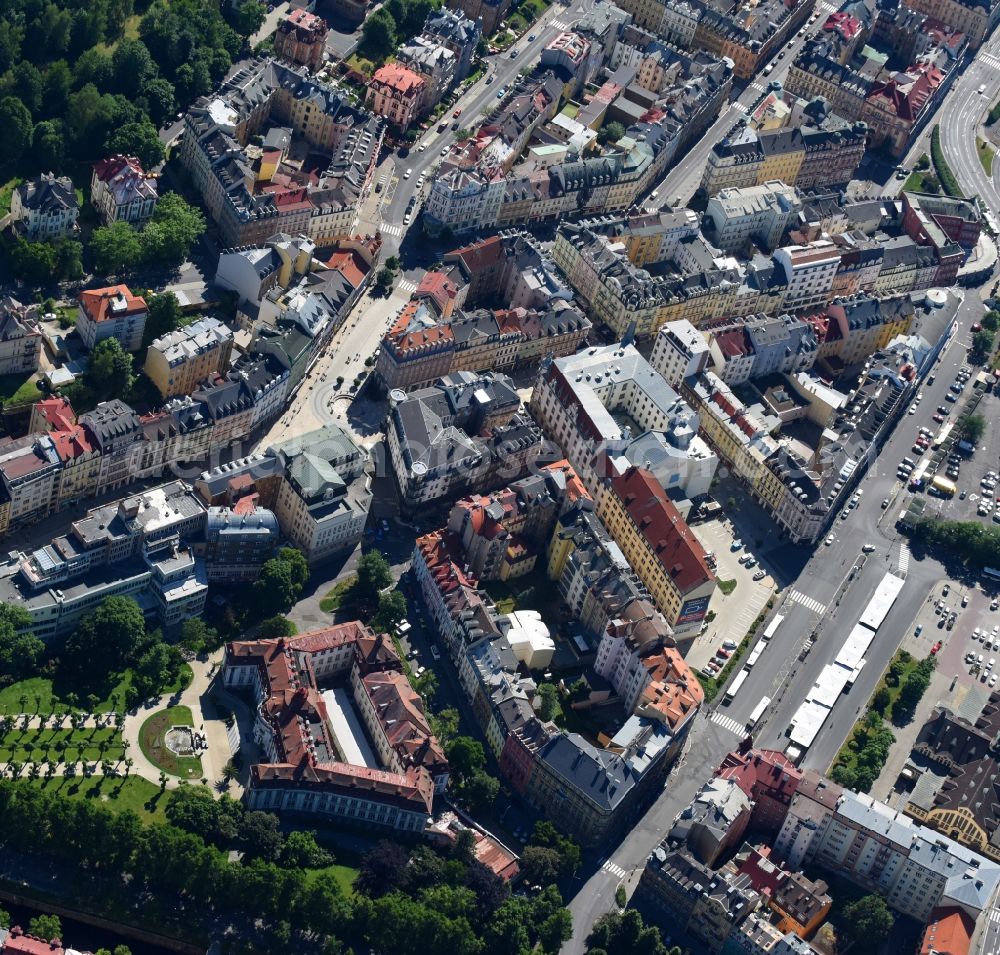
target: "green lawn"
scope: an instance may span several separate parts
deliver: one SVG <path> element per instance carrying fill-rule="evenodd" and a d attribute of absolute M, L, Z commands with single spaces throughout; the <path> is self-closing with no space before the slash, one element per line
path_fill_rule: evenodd
<path fill-rule="evenodd" d="M 144 755 L 155 765 L 168 774 L 190 779 L 200 779 L 203 773 L 200 757 L 185 757 L 177 756 L 167 748 L 164 742 L 165 733 L 173 726 L 194 726 L 191 710 L 185 706 L 176 706 L 157 711 L 145 720 L 140 730 L 140 746 Z"/>
<path fill-rule="evenodd" d="M 39 715 L 50 715 L 54 712 L 91 710 L 89 700 L 85 697 L 78 699 L 72 707 L 53 690 L 53 680 L 46 678 L 32 678 L 11 685 L 0 690 L 0 715 L 28 713 Z M 105 713 L 123 708 L 126 690 L 131 685 L 131 670 L 126 670 L 103 699 L 98 699 L 92 711 L 96 713 Z M 175 693 L 188 684 L 192 676 L 191 667 L 184 663 L 179 681 L 164 690 L 166 694 Z"/>
<path fill-rule="evenodd" d="M 342 606 L 347 604 L 350 598 L 350 592 L 357 579 L 356 575 L 352 575 L 339 582 L 320 600 L 320 607 L 323 612 L 332 613 Z"/>
<path fill-rule="evenodd" d="M 737 581 L 733 578 L 728 580 L 719 580 L 718 585 L 721 592 L 726 596 L 731 595 L 737 586 Z"/>
<path fill-rule="evenodd" d="M 70 725 L 60 729 L 48 727 L 41 729 L 33 728 L 25 731 L 15 728 L 0 740 L 0 761 L 35 762 L 49 761 L 54 762 L 73 760 L 95 761 L 107 758 L 113 762 L 125 757 L 120 733 L 114 728 L 82 728 L 74 731 Z M 109 743 L 103 755 L 100 748 L 102 741 Z M 63 744 L 67 744 L 65 749 L 58 748 Z"/>
<path fill-rule="evenodd" d="M 358 874 L 359 870 L 351 866 L 339 864 L 334 864 L 324 868 L 304 870 L 307 883 L 311 883 L 325 876 L 332 876 L 341 889 L 345 896 L 350 897 L 354 895 L 353 883 Z M 333 855 L 337 855 L 336 850 Z"/>
<path fill-rule="evenodd" d="M 993 148 L 987 142 L 977 139 L 977 150 L 979 160 L 984 170 L 988 176 L 992 176 L 992 166 L 996 154 Z"/>
<path fill-rule="evenodd" d="M 44 397 L 35 384 L 33 373 L 20 373 L 0 376 L 0 402 L 6 406 L 10 406 L 37 401 Z"/>
<path fill-rule="evenodd" d="M 117 811 L 131 810 L 146 821 L 163 823 L 167 822 L 163 809 L 167 798 L 156 785 L 140 777 L 114 778 L 95 777 L 88 779 L 79 776 L 71 779 L 57 777 L 50 780 L 41 779 L 31 780 L 22 777 L 19 784 L 55 791 L 61 796 L 82 799 L 98 799 L 107 806 Z"/>
<path fill-rule="evenodd" d="M 23 182 L 23 178 L 19 177 L 13 177 L 1 186 L 0 184 L 0 216 L 4 216 L 10 212 L 11 200 L 14 189 Z"/>

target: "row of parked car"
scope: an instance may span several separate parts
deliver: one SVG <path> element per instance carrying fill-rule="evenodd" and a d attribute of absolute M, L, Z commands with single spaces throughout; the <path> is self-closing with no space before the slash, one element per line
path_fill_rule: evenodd
<path fill-rule="evenodd" d="M 736 641 L 730 640 L 726 640 L 716 651 L 714 656 L 701 670 L 702 674 L 707 677 L 714 677 L 724 668 L 728 660 L 737 647 Z"/>

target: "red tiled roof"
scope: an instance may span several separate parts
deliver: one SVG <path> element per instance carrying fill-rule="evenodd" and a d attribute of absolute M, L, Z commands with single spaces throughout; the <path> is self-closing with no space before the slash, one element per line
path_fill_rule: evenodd
<path fill-rule="evenodd" d="M 0 953 L 14 955 L 63 955 L 64 949 L 59 939 L 55 939 L 50 942 L 41 939 L 35 936 L 26 934 L 23 929 L 14 925 Z"/>
<path fill-rule="evenodd" d="M 65 462 L 77 458 L 94 451 L 94 447 L 90 444 L 84 428 L 79 425 L 72 425 L 71 430 L 54 432 L 51 437 L 61 461 Z"/>
<path fill-rule="evenodd" d="M 410 96 L 417 95 L 426 84 L 422 77 L 408 68 L 397 63 L 390 63 L 379 68 L 372 77 L 372 82 L 385 85 L 404 96 Z"/>
<path fill-rule="evenodd" d="M 69 400 L 63 397 L 50 397 L 37 402 L 35 407 L 46 422 L 54 431 L 69 431 L 74 425 L 75 419 L 75 413 Z"/>
<path fill-rule="evenodd" d="M 126 167 L 139 176 L 145 177 L 146 173 L 142 165 L 136 157 L 120 155 L 120 154 L 100 160 L 94 164 L 95 175 L 100 180 L 106 182 L 118 175 Z"/>
<path fill-rule="evenodd" d="M 705 551 L 659 483 L 648 470 L 632 466 L 612 480 L 612 488 L 652 552 L 656 555 L 669 577 L 682 595 L 715 578 L 707 563 Z"/>
<path fill-rule="evenodd" d="M 500 236 L 494 236 L 461 248 L 450 254 L 458 258 L 467 272 L 473 274 L 484 269 L 492 267 L 499 263 L 503 257 L 503 244 Z"/>
<path fill-rule="evenodd" d="M 934 910 L 924 932 L 919 951 L 921 955 L 968 955 L 976 922 L 962 909 L 955 907 L 942 907 Z"/>
<path fill-rule="evenodd" d="M 81 307 L 91 321 L 98 322 L 147 311 L 147 304 L 144 298 L 133 294 L 125 284 L 80 292 L 78 299 Z M 124 310 L 111 313 L 111 305 L 117 301 L 123 301 L 125 305 Z"/>
<path fill-rule="evenodd" d="M 329 268 L 339 271 L 355 289 L 360 286 L 368 270 L 361 259 L 351 250 L 335 252 L 326 263 Z"/>

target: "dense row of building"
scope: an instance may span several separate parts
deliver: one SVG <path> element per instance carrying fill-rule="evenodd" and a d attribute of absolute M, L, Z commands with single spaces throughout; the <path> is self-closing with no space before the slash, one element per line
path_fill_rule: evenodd
<path fill-rule="evenodd" d="M 470 138 L 457 143 L 443 160 L 423 208 L 424 227 L 433 233 L 448 229 L 455 234 L 558 220 L 567 214 L 628 209 L 713 122 L 730 95 L 731 73 L 726 62 L 703 53 L 688 54 L 657 42 L 656 48 L 627 57 L 617 36 L 621 20 L 606 16 L 589 28 L 586 19 L 575 32 L 553 39 L 537 73 L 517 82 L 495 110 Z M 563 99 L 617 53 L 622 63 L 582 109 L 560 111 Z M 596 130 L 611 123 L 621 123 L 627 133 L 618 143 L 599 149 Z"/>
<path fill-rule="evenodd" d="M 561 460 L 495 493 L 474 495 L 455 504 L 446 526 L 417 540 L 412 565 L 429 617 L 508 785 L 549 818 L 588 845 L 603 843 L 619 834 L 642 805 L 658 791 L 703 699 L 702 689 L 675 648 L 670 627 L 595 512 L 593 500 L 569 463 Z M 561 599 L 589 641 L 597 644 L 596 669 L 625 707 L 625 721 L 598 745 L 539 719 L 537 686 L 531 674 L 547 666 L 552 654 L 544 635 L 514 614 L 501 614 L 480 582 L 515 579 L 541 567 L 543 560 L 547 577 L 556 582 Z"/>
<path fill-rule="evenodd" d="M 384 120 L 352 105 L 343 94 L 310 77 L 307 70 L 270 60 L 256 60 L 237 71 L 212 94 L 198 99 L 186 114 L 180 159 L 227 246 L 258 244 L 277 233 L 304 234 L 322 244 L 357 232 L 359 209 L 370 189 L 384 134 Z"/>
<path fill-rule="evenodd" d="M 803 865 L 812 865 L 882 896 L 893 909 L 925 926 L 919 952 L 967 952 L 977 923 L 1000 882 L 1000 870 L 994 862 L 919 824 L 866 795 L 850 792 L 811 770 L 800 771 L 778 751 L 752 749 L 749 740 L 725 758 L 714 776 L 677 818 L 665 841 L 650 854 L 632 902 L 669 932 L 709 954 L 809 955 L 826 949 L 809 944 L 829 914 L 832 900 L 823 881 L 810 879 L 800 871 Z M 755 846 L 742 842 L 746 832 L 768 841 Z"/>
<path fill-rule="evenodd" d="M 369 457 L 340 427 L 329 425 L 297 439 L 270 445 L 265 451 L 190 477 L 190 482 L 175 480 L 92 509 L 47 545 L 22 553 L 14 551 L 0 568 L 0 599 L 27 609 L 34 634 L 45 640 L 62 638 L 107 595 L 133 596 L 149 618 L 168 631 L 203 610 L 209 583 L 233 584 L 252 581 L 282 540 L 300 549 L 311 564 L 355 548 L 362 536 L 371 501 Z M 30 453 L 0 460 L 4 481 L 26 481 L 15 490 L 32 496 L 37 514 L 48 514 L 95 495 L 129 479 L 130 438 L 142 433 L 140 419 L 120 402 L 106 404 L 74 423 L 67 401 L 52 398 L 36 405 L 36 419 L 53 430 L 28 436 Z M 109 451 L 104 455 L 92 449 L 91 441 Z"/>
<path fill-rule="evenodd" d="M 527 233 L 510 233 L 491 237 L 444 255 L 443 269 L 427 272 L 383 340 L 374 372 L 382 388 L 406 390 L 429 385 L 438 378 L 455 372 L 493 370 L 506 372 L 547 355 L 571 354 L 584 343 L 592 325 L 573 301 L 573 295 L 548 256 Z"/>
<path fill-rule="evenodd" d="M 779 181 L 757 186 L 727 188 L 708 202 L 704 235 L 694 214 L 687 211 L 623 217 L 605 216 L 560 224 L 550 253 L 592 320 L 623 337 L 631 327 L 638 336 L 650 336 L 665 323 L 683 318 L 698 326 L 718 317 L 822 311 L 833 299 L 865 293 L 878 298 L 951 285 L 979 237 L 983 219 L 974 201 L 906 192 L 899 200 L 846 201 L 836 196 L 805 197 Z M 732 252 L 757 246 L 774 250 L 769 257 L 759 253 L 745 262 L 720 253 L 713 242 Z"/>

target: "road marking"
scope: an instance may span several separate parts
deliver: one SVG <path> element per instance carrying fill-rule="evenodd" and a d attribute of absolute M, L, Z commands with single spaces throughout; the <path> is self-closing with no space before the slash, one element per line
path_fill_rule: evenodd
<path fill-rule="evenodd" d="M 750 107 L 740 102 L 736 101 L 731 104 L 734 108 L 747 115 L 750 111 Z"/>
<path fill-rule="evenodd" d="M 627 874 L 625 869 L 614 863 L 608 860 L 603 863 L 601 867 L 603 871 L 606 871 L 614 875 L 620 879 L 624 878 Z"/>
<path fill-rule="evenodd" d="M 398 237 L 403 234 L 403 228 L 401 225 L 391 224 L 382 224 L 381 229 L 382 232 L 390 235 Z"/>
<path fill-rule="evenodd" d="M 734 719 L 718 712 L 713 712 L 710 718 L 712 722 L 728 730 L 738 736 L 745 736 L 745 724 L 741 724 Z"/>
<path fill-rule="evenodd" d="M 550 23 L 551 26 L 558 30 L 565 30 L 569 29 L 570 25 L 558 19 L 553 19 Z"/>
<path fill-rule="evenodd" d="M 401 291 L 413 293 L 416 290 L 418 283 L 405 279 L 401 279 L 397 284 L 397 286 Z"/>
<path fill-rule="evenodd" d="M 910 560 L 910 550 L 906 542 L 901 542 L 898 563 L 899 571 L 905 575 L 907 572 Z"/>
<path fill-rule="evenodd" d="M 1000 58 L 988 53 L 984 53 L 979 58 L 979 60 L 995 70 L 1000 70 Z"/>
<path fill-rule="evenodd" d="M 822 603 L 796 590 L 792 590 L 789 594 L 789 599 L 794 601 L 821 616 L 826 613 L 826 607 Z"/>
<path fill-rule="evenodd" d="M 750 88 L 751 88 L 762 93 L 766 91 L 766 87 L 762 83 L 758 82 L 754 82 L 750 84 Z"/>

